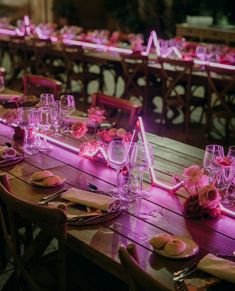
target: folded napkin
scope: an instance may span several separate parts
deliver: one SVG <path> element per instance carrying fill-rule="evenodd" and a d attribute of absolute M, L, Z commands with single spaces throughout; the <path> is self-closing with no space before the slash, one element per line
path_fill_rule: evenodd
<path fill-rule="evenodd" d="M 79 189 L 74 188 L 70 188 L 65 192 L 61 195 L 61 198 L 73 202 L 86 206 L 106 211 L 113 211 L 119 209 L 120 205 L 120 201 L 116 198 L 115 198 L 108 196 L 102 195 L 87 191 Z"/>
<path fill-rule="evenodd" d="M 235 263 L 225 259 L 217 257 L 217 256 L 210 254 L 209 254 L 199 261 L 197 268 L 214 276 L 223 280 L 229 281 L 230 282 L 235 283 Z"/>
<path fill-rule="evenodd" d="M 18 95 L 6 94 L 0 94 L 0 101 L 5 102 L 14 101 L 18 101 L 22 99 L 23 97 L 22 95 Z"/>

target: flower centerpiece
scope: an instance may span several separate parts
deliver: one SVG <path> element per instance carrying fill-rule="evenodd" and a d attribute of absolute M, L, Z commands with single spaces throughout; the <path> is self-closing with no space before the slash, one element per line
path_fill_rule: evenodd
<path fill-rule="evenodd" d="M 87 130 L 88 130 L 85 122 L 77 122 L 73 124 L 71 130 L 72 130 L 72 134 L 75 138 L 79 139 L 77 138 L 80 138 L 86 134 Z"/>
<path fill-rule="evenodd" d="M 96 126 L 100 124 L 106 119 L 104 115 L 105 114 L 105 110 L 100 108 L 101 107 L 92 107 L 88 109 L 88 113 L 89 123 L 93 124 L 95 127 L 96 129 Z"/>
<path fill-rule="evenodd" d="M 183 212 L 186 217 L 193 218 L 220 218 L 221 214 L 220 204 L 221 196 L 219 191 L 213 183 L 209 183 L 209 177 L 204 173 L 204 169 L 199 167 L 198 165 L 193 165 L 183 170 L 183 185 L 185 189 L 189 195 L 186 199 L 183 206 Z M 178 180 L 178 178 L 175 179 Z"/>

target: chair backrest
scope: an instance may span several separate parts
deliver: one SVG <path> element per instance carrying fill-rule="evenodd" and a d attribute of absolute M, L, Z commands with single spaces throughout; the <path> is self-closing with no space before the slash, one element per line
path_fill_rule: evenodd
<path fill-rule="evenodd" d="M 57 98 L 58 100 L 60 93 L 61 95 L 62 87 L 62 83 L 54 79 L 45 77 L 38 75 L 24 75 L 23 78 L 24 95 L 35 95 L 39 97 L 41 93 L 53 93 L 56 99 Z"/>
<path fill-rule="evenodd" d="M 41 289 L 30 272 L 30 269 L 33 264 L 37 263 L 48 245 L 54 237 L 59 241 L 58 242 L 57 265 L 54 267 L 57 268 L 58 276 L 57 280 L 58 286 L 58 290 L 65 290 L 65 252 L 64 248 L 66 237 L 66 214 L 61 209 L 45 207 L 30 203 L 17 197 L 11 193 L 0 182 L 0 201 L 1 205 L 0 210 L 0 217 L 4 238 L 7 246 L 14 260 L 17 270 L 23 278 L 25 282 L 31 290 L 39 291 Z M 32 240 L 22 252 L 19 242 L 20 238 L 18 230 L 19 221 L 24 221 L 25 226 L 31 225 L 34 227 L 38 227 L 38 233 L 34 235 Z"/>
<path fill-rule="evenodd" d="M 128 251 L 128 250 L 124 245 L 120 246 L 118 251 L 120 260 L 128 278 L 129 290 L 132 291 L 155 291 L 166 290 L 166 288 L 162 286 L 162 284 L 156 280 L 144 271 L 139 264 Z"/>
<path fill-rule="evenodd" d="M 125 84 L 125 87 L 123 96 L 126 100 L 127 99 L 131 96 L 142 97 L 143 99 L 143 107 L 147 106 L 148 83 L 148 56 L 141 55 L 140 53 L 134 53 L 132 54 L 120 54 L 121 59 L 121 63 L 123 71 L 123 76 Z M 144 79 L 143 80 L 143 85 L 140 86 L 140 78 Z"/>
<path fill-rule="evenodd" d="M 221 67 L 210 65 L 206 65 L 206 70 L 208 78 L 209 90 L 210 88 L 211 93 L 214 93 L 214 99 L 210 98 L 210 101 L 209 108 L 213 110 L 213 107 L 219 105 L 224 112 L 226 112 L 228 118 L 229 117 L 234 117 L 235 115 L 233 111 L 234 107 L 229 106 L 234 103 L 235 81 L 235 69 L 225 68 L 227 67 Z"/>
<path fill-rule="evenodd" d="M 118 116 L 115 116 L 115 122 L 118 124 L 122 116 L 122 112 L 124 112 L 128 113 L 128 121 L 125 125 L 124 127 L 128 129 L 132 129 L 135 125 L 135 123 L 143 108 L 139 105 L 134 104 L 128 100 L 125 100 L 117 97 L 111 96 L 106 95 L 101 93 L 94 93 L 92 97 L 92 106 L 95 107 L 97 106 L 102 107 L 108 112 L 110 108 L 111 110 L 110 115 L 112 115 L 113 111 L 113 109 L 117 109 L 121 111 L 119 113 L 118 111 Z M 112 117 L 108 116 L 108 117 L 112 119 Z"/>
<path fill-rule="evenodd" d="M 181 103 L 184 104 L 185 102 L 180 95 L 176 87 L 183 81 L 186 85 L 186 94 L 185 92 L 186 97 L 190 98 L 191 82 L 192 69 L 193 69 L 194 62 L 191 60 L 174 59 L 168 58 L 158 57 L 158 62 L 160 63 L 161 69 L 161 73 L 163 80 L 163 91 L 164 97 L 166 100 L 170 97 L 172 93 L 175 94 L 176 98 L 178 98 Z"/>

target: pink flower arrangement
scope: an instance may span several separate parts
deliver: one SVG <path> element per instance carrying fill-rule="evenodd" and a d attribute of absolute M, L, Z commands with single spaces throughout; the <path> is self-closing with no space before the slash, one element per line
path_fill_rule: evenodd
<path fill-rule="evenodd" d="M 117 139 L 121 140 L 125 142 L 130 142 L 132 137 L 132 135 L 129 131 L 128 133 L 124 128 L 115 129 L 117 128 L 112 128 L 108 130 L 101 130 L 96 133 L 100 136 L 101 140 L 107 143 L 111 142 L 112 140 Z"/>
<path fill-rule="evenodd" d="M 100 148 L 102 148 L 102 142 L 100 141 L 94 140 L 90 140 L 92 141 L 85 142 L 81 144 L 80 149 L 79 155 L 84 156 L 93 156 L 94 153 Z"/>
<path fill-rule="evenodd" d="M 88 130 L 85 122 L 78 122 L 73 124 L 71 130 L 72 128 L 72 135 L 76 138 L 81 138 L 87 131 Z"/>
<path fill-rule="evenodd" d="M 221 196 L 219 191 L 213 183 L 210 184 L 209 182 L 208 176 L 204 174 L 204 169 L 196 165 L 193 165 L 188 168 L 184 169 L 183 178 L 183 184 L 185 189 L 189 195 L 186 199 L 184 203 L 184 207 L 183 211 L 185 216 L 191 218 L 216 218 L 220 217 L 221 213 L 220 204 Z"/>
<path fill-rule="evenodd" d="M 191 190 L 192 191 L 196 191 L 196 187 L 200 186 L 200 187 L 205 185 L 208 184 L 208 176 L 204 174 L 204 168 L 201 168 L 197 165 L 192 165 L 191 167 L 185 168 L 183 173 L 184 183 L 185 187 Z"/>
<path fill-rule="evenodd" d="M 102 123 L 105 119 L 104 112 L 105 114 L 105 110 L 100 108 L 101 107 L 90 107 L 92 108 L 88 109 L 88 113 L 89 121 L 92 123 L 98 124 Z"/>

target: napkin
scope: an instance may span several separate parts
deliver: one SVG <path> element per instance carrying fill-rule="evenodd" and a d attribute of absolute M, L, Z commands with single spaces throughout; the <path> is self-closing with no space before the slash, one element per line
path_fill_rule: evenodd
<path fill-rule="evenodd" d="M 102 195 L 87 191 L 79 189 L 74 188 L 70 188 L 65 192 L 61 195 L 61 198 L 73 202 L 86 206 L 106 211 L 113 211 L 119 209 L 120 205 L 120 201 L 116 198 L 104 195 Z"/>
<path fill-rule="evenodd" d="M 18 101 L 22 99 L 23 97 L 22 95 L 18 95 L 6 94 L 0 94 L 0 101 L 5 102 L 14 101 Z"/>
<path fill-rule="evenodd" d="M 197 268 L 214 276 L 223 280 L 229 281 L 230 282 L 235 283 L 235 263 L 225 259 L 217 257 L 217 256 L 210 254 L 209 254 L 199 261 Z"/>

